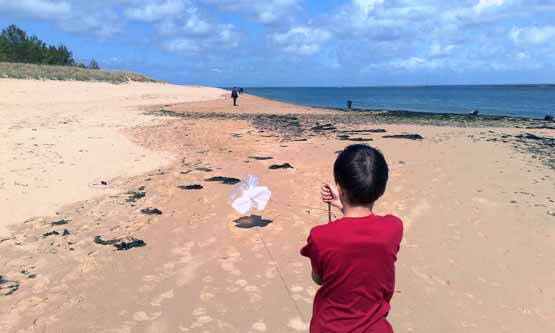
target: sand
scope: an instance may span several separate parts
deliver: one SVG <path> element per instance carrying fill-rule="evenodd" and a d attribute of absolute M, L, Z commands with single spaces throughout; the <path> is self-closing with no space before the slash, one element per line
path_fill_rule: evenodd
<path fill-rule="evenodd" d="M 134 111 L 128 120 L 145 117 L 150 120 L 124 129 L 129 141 L 156 156 L 165 156 L 167 162 L 159 169 L 132 176 L 125 174 L 107 177 L 106 195 L 79 198 L 59 209 L 57 215 L 37 216 L 9 228 L 14 236 L 0 243 L 0 275 L 20 286 L 9 296 L 0 296 L 0 331 L 189 332 L 307 332 L 316 285 L 311 281 L 309 262 L 298 254 L 311 227 L 328 221 L 326 207 L 317 200 L 320 180 L 331 179 L 332 164 L 338 150 L 351 142 L 337 139 L 337 130 L 385 128 L 386 133 L 356 134 L 384 151 L 391 170 L 387 193 L 377 204 L 375 213 L 393 213 L 404 219 L 405 235 L 397 265 L 397 287 L 389 317 L 397 332 L 546 332 L 555 331 L 555 281 L 554 204 L 554 171 L 542 158 L 519 148 L 519 140 L 492 140 L 504 136 L 512 138 L 524 132 L 553 137 L 553 130 L 506 127 L 463 127 L 365 122 L 345 125 L 337 118 L 336 131 L 285 133 L 273 125 L 283 120 L 303 127 L 317 114 L 336 115 L 330 111 L 293 106 L 243 95 L 236 109 L 223 99 L 200 103 L 162 102 L 163 108 L 179 114 L 190 111 L 183 118 L 146 116 Z M 214 176 L 243 178 L 252 173 L 273 191 L 272 199 L 259 218 L 241 219 L 226 200 L 230 185 L 205 181 Z M 93 238 L 99 234 L 104 239 L 131 237 L 145 241 L 145 246 L 117 252 L 112 246 L 94 244 Z M 424 140 L 390 139 L 385 134 L 419 133 Z M 162 215 L 145 215 L 139 211 L 147 207 L 160 209 Z M 279 115 L 274 118 L 239 116 L 261 112 Z M 269 165 L 289 163 L 295 168 L 271 170 Z M 203 189 L 185 191 L 177 186 L 200 184 Z M 145 192 L 145 197 L 131 200 L 128 191 Z M 67 224 L 50 224 L 64 218 Z M 42 236 L 54 230 L 61 235 Z M 251 157 L 273 157 L 260 161 Z M 151 121 L 157 126 L 143 126 Z M 61 236 L 65 228 L 70 235 Z"/>
<path fill-rule="evenodd" d="M 221 98 L 223 90 L 208 88 L 171 86 L 167 84 L 135 83 L 117 85 L 104 83 L 66 82 L 0 79 L 0 210 L 9 212 L 0 221 L 0 235 L 7 235 L 6 225 L 24 221 L 34 216 L 55 214 L 56 210 L 65 204 L 107 193 L 105 186 L 100 185 L 101 181 L 118 176 L 130 176 L 142 173 L 166 164 L 173 158 L 163 152 L 149 151 L 134 143 L 121 132 L 126 128 L 140 126 L 154 126 L 160 121 L 152 117 L 141 115 L 147 107 L 167 103 L 198 101 Z"/>

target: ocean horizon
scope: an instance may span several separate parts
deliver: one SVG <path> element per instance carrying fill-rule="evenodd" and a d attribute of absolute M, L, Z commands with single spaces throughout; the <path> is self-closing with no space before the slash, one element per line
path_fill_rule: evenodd
<path fill-rule="evenodd" d="M 553 115 L 555 111 L 555 84 L 484 84 L 480 85 L 432 85 L 410 86 L 326 87 L 244 87 L 245 92 L 256 96 L 289 103 L 307 106 L 327 108 L 346 108 L 348 99 L 352 101 L 352 108 L 362 110 L 389 110 L 434 113 L 444 113 L 465 114 L 477 110 L 482 115 L 518 117 L 537 119 L 543 119 L 547 115 Z"/>

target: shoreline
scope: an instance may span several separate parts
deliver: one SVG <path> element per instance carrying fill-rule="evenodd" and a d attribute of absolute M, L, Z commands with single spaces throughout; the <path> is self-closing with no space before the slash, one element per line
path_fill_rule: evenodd
<path fill-rule="evenodd" d="M 124 130 L 129 139 L 146 150 L 173 156 L 172 162 L 158 170 L 111 179 L 107 185 L 116 192 L 67 204 L 51 216 L 40 216 L 13 226 L 14 237 L 0 242 L 0 276 L 18 285 L 8 296 L 1 296 L 0 330 L 10 332 L 33 330 L 55 331 L 68 330 L 173 332 L 178 331 L 248 332 L 263 327 L 269 332 L 307 332 L 316 286 L 310 281 L 310 264 L 298 255 L 311 227 L 327 222 L 327 211 L 317 198 L 321 179 L 330 179 L 336 153 L 351 143 L 368 143 L 383 151 L 391 168 L 388 189 L 375 208 L 377 214 L 393 213 L 404 220 L 405 234 L 397 264 L 397 285 L 389 318 L 397 332 L 443 332 L 494 331 L 502 326 L 508 332 L 555 330 L 551 295 L 555 292 L 553 250 L 555 199 L 552 192 L 555 169 L 545 164 L 541 154 L 513 147 L 536 149 L 539 140 L 518 136 L 528 132 L 540 138 L 551 134 L 549 129 L 525 129 L 527 121 L 519 121 L 521 129 L 504 120 L 492 128 L 483 123 L 455 122 L 385 116 L 312 109 L 243 95 L 237 108 L 232 108 L 229 98 L 177 104 L 169 100 L 132 117 L 150 116 L 155 126 L 138 125 Z M 226 199 L 232 186 L 210 180 L 215 176 L 242 179 L 252 173 L 273 192 L 268 208 L 246 219 L 234 212 Z M 142 240 L 144 245 L 121 251 L 101 241 Z M 0 283 L 1 293 L 10 285 Z M 522 272 L 517 276 L 510 273 L 516 269 Z M 271 168 L 288 163 L 291 167 Z M 430 313 L 438 314 L 431 322 Z"/>
<path fill-rule="evenodd" d="M 323 105 L 321 106 L 310 104 L 305 104 L 297 102 L 282 100 L 275 98 L 256 95 L 247 92 L 245 95 L 255 96 L 259 98 L 263 98 L 277 102 L 290 104 L 299 106 L 300 107 L 306 107 L 329 110 L 361 112 L 385 112 L 398 113 L 428 115 L 458 116 L 479 117 L 521 119 L 533 121 L 544 121 L 547 123 L 552 123 L 555 129 L 555 121 L 542 118 L 535 118 L 523 116 L 503 115 L 493 115 L 484 113 L 476 115 L 471 115 L 470 113 L 473 109 L 469 108 L 467 113 L 460 113 L 445 111 L 440 111 L 436 112 L 432 111 L 421 111 L 401 109 L 391 108 L 353 108 L 349 109 L 344 107 L 328 106 Z M 405 88 L 432 87 L 446 87 L 444 86 L 408 86 Z M 498 86 L 516 87 L 520 87 L 520 85 L 500 85 Z M 555 116 L 553 113 L 548 113 L 540 117 L 551 116 Z M 480 85 L 480 87 L 497 87 L 494 85 Z M 464 85 L 454 85 L 449 87 L 464 87 Z M 532 85 L 529 87 L 541 87 L 545 85 Z M 555 83 L 554 85 L 548 85 L 547 87 L 551 88 L 555 87 Z M 351 88 L 368 88 L 366 87 L 348 87 Z M 321 87 L 323 88 L 338 88 L 336 87 Z M 385 88 L 399 88 L 397 87 L 382 87 Z M 380 87 L 367 87 L 370 88 L 382 88 Z M 312 87 L 301 87 L 304 88 L 314 88 Z M 288 88 L 286 87 L 277 87 L 280 88 Z"/>
<path fill-rule="evenodd" d="M 327 107 L 322 109 L 328 109 L 349 112 L 384 112 L 401 116 L 409 116 L 432 117 L 436 116 L 439 117 L 458 117 L 470 120 L 477 118 L 482 118 L 488 120 L 505 120 L 528 121 L 539 121 L 551 125 L 546 128 L 550 129 L 555 129 L 555 122 L 537 118 L 523 117 L 517 116 L 497 115 L 481 114 L 475 115 L 458 113 L 448 112 L 435 112 L 415 111 L 396 109 L 369 109 L 351 108 L 353 109 L 341 108 Z M 314 108 L 322 108 L 320 107 L 314 106 Z"/>

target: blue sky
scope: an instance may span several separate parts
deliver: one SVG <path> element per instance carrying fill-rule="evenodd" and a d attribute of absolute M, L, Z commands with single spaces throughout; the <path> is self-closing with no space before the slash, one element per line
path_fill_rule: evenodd
<path fill-rule="evenodd" d="M 554 82 L 555 73 L 555 0 L 223 0 L 0 0 L 0 23 L 2 27 L 13 23 L 50 44 L 66 44 L 74 53 L 75 59 L 87 63 L 94 57 L 103 68 L 131 70 L 174 83 L 220 86 L 346 86 Z"/>

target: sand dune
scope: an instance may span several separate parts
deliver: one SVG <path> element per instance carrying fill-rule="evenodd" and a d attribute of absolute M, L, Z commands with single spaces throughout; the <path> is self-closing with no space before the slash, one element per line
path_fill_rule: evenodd
<path fill-rule="evenodd" d="M 391 176 L 386 195 L 377 204 L 376 213 L 394 213 L 404 220 L 406 231 L 397 266 L 397 289 L 389 316 L 397 332 L 546 332 L 555 331 L 555 281 L 554 204 L 554 171 L 538 157 L 520 149 L 521 128 L 507 127 L 480 128 L 381 123 L 355 115 L 334 113 L 241 96 L 238 108 L 232 108 L 226 99 L 190 103 L 156 100 L 160 104 L 170 104 L 166 117 L 148 116 L 124 108 L 135 104 L 125 101 L 120 109 L 126 120 L 109 129 L 120 136 L 122 127 L 131 142 L 142 145 L 138 164 L 145 170 L 167 162 L 158 170 L 131 175 L 114 171 L 111 178 L 98 172 L 86 182 L 105 177 L 107 195 L 79 198 L 59 209 L 59 215 L 39 216 L 11 227 L 14 236 L 0 243 L 0 273 L 16 291 L 0 299 L 0 331 L 191 332 L 307 332 L 316 285 L 311 282 L 308 262 L 297 253 L 312 226 L 327 222 L 327 210 L 318 200 L 319 181 L 330 178 L 335 154 L 353 139 L 368 140 L 383 151 L 390 165 Z M 232 210 L 226 198 L 231 185 L 206 181 L 213 176 L 243 178 L 250 173 L 257 175 L 263 185 L 269 186 L 274 196 L 259 217 L 242 218 Z M 147 245 L 123 251 L 93 242 L 96 235 L 104 239 L 142 239 Z M 387 134 L 421 134 L 422 141 L 382 137 Z M 117 117 L 100 111 L 85 123 L 103 123 L 103 117 Z M 384 129 L 385 133 L 360 132 L 345 136 L 348 130 Z M 537 135 L 552 136 L 552 129 L 528 129 Z M 272 164 L 290 163 L 294 168 L 269 169 Z M 320 116 L 334 121 L 333 126 L 322 126 Z M 145 208 L 158 209 L 161 214 L 145 215 Z M 45 126 L 60 127 L 52 115 Z M 83 144 L 84 137 L 75 138 L 74 145 Z M 147 103 L 137 92 L 136 103 Z M 86 183 L 75 174 L 75 184 Z M 30 137 L 23 137 L 25 145 L 31 144 Z M 205 98 L 218 97 L 219 90 Z M 43 112 L 54 112 L 52 105 Z M 78 153 L 67 153 L 68 160 Z M 29 208 L 29 203 L 16 203 Z"/>

